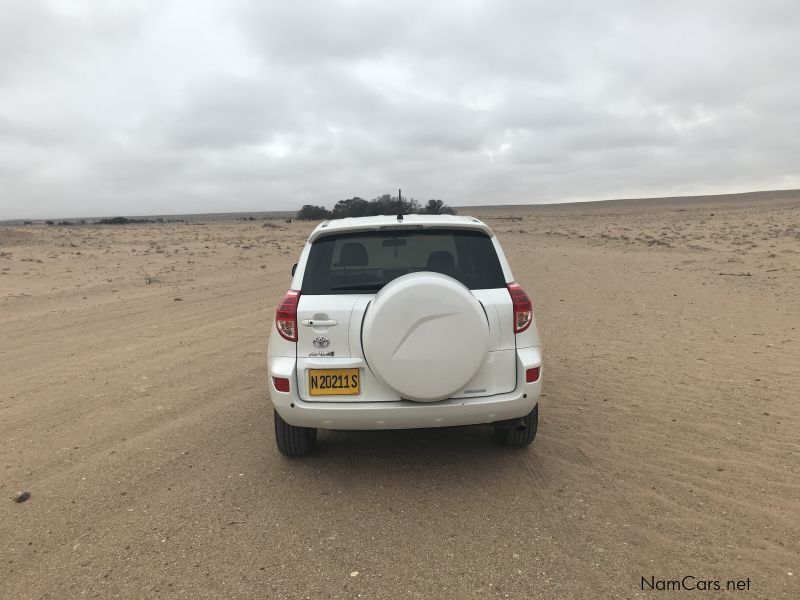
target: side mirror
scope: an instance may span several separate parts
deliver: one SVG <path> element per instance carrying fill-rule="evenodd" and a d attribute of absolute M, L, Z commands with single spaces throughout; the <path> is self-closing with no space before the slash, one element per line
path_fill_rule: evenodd
<path fill-rule="evenodd" d="M 293 277 L 295 273 L 298 265 L 296 262 L 292 267 L 291 272 L 291 273 Z"/>

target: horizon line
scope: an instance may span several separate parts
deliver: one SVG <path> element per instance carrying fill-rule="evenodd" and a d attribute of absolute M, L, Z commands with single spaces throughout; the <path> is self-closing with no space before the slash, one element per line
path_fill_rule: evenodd
<path fill-rule="evenodd" d="M 772 194 L 785 195 L 797 195 L 800 200 L 800 188 L 791 188 L 789 189 L 757 190 L 742 192 L 669 196 L 655 196 L 616 198 L 555 202 L 451 205 L 454 210 L 473 208 L 494 209 L 509 207 L 529 207 L 564 206 L 613 203 L 620 202 L 648 202 L 662 200 L 682 200 L 686 201 L 697 200 L 732 200 L 754 195 L 763 196 Z M 225 212 L 187 213 L 162 213 L 128 215 L 116 213 L 111 213 L 104 215 L 68 217 L 23 217 L 0 220 L 0 224 L 16 224 L 28 221 L 32 223 L 51 221 L 67 221 L 96 220 L 108 218 L 121 217 L 132 219 L 179 218 L 187 219 L 191 217 L 216 217 L 250 215 L 268 215 L 274 218 L 285 218 L 295 214 L 300 209 L 289 209 L 285 210 L 260 210 Z"/>

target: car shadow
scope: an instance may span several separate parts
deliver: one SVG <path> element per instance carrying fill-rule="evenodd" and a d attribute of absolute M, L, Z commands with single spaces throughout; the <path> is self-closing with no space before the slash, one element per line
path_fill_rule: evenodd
<path fill-rule="evenodd" d="M 296 474 L 341 487 L 349 485 L 354 481 L 367 481 L 375 485 L 394 484 L 405 479 L 409 481 L 451 482 L 460 481 L 476 487 L 491 486 L 503 478 L 522 476 L 537 485 L 549 478 L 543 467 L 545 463 L 538 454 L 535 441 L 530 447 L 522 449 L 504 447 L 495 442 L 492 428 L 488 426 L 466 426 L 432 429 L 365 431 L 319 431 L 317 449 L 307 457 L 292 460 L 292 471 Z"/>
<path fill-rule="evenodd" d="M 361 457 L 365 453 L 377 456 L 392 456 L 399 450 L 423 456 L 434 448 L 438 452 L 463 454 L 479 447 L 492 447 L 504 449 L 493 442 L 493 428 L 481 425 L 440 428 L 373 430 L 348 431 L 342 430 L 319 430 L 318 439 L 318 452 L 333 454 L 357 452 Z"/>

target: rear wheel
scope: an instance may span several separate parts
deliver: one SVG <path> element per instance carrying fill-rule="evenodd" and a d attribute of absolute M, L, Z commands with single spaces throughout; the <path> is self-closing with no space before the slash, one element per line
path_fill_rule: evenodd
<path fill-rule="evenodd" d="M 306 455 L 316 446 L 317 432 L 317 428 L 298 427 L 289 424 L 281 418 L 277 411 L 274 411 L 274 421 L 276 442 L 279 450 L 282 454 L 288 457 L 297 457 Z"/>
<path fill-rule="evenodd" d="M 526 447 L 532 443 L 536 435 L 538 426 L 538 403 L 529 414 L 522 418 L 520 422 L 515 423 L 510 426 L 496 427 L 494 431 L 496 441 L 503 445 L 516 448 L 521 448 Z"/>

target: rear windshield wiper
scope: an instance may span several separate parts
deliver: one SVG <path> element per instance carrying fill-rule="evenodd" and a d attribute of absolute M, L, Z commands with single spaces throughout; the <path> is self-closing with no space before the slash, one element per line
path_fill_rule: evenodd
<path fill-rule="evenodd" d="M 359 290 L 372 291 L 381 289 L 387 282 L 372 282 L 370 283 L 357 283 L 330 287 L 331 291 L 355 290 Z"/>

